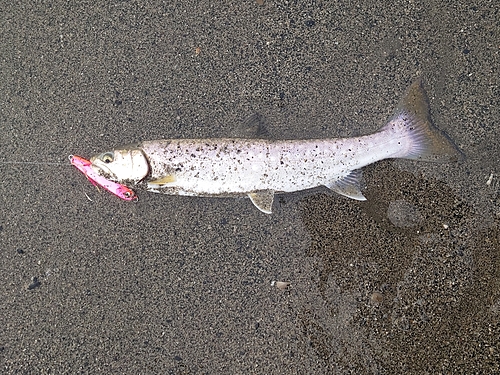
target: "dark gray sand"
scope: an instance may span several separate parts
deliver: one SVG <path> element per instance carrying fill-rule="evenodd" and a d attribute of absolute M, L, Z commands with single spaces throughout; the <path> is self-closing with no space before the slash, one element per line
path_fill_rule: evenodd
<path fill-rule="evenodd" d="M 249 1 L 239 2 L 199 1 L 169 2 L 136 1 L 92 2 L 38 2 L 35 6 L 3 1 L 0 19 L 0 298 L 0 372 L 4 374 L 419 374 L 491 374 L 500 372 L 500 222 L 499 67 L 500 30 L 498 5 L 494 2 L 408 2 L 361 2 Z M 377 130 L 388 117 L 408 85 L 418 76 L 424 77 L 435 123 L 453 138 L 468 157 L 462 164 L 439 165 L 404 161 L 386 161 L 365 168 L 367 202 L 355 202 L 320 189 L 278 197 L 272 217 L 262 214 L 246 199 L 212 199 L 162 196 L 139 191 L 140 202 L 128 203 L 95 188 L 66 160 L 69 153 L 88 157 L 112 147 L 139 140 L 228 136 L 252 112 L 262 113 L 274 138 L 355 136 Z M 63 163 L 65 165 L 5 164 L 16 161 Z"/>

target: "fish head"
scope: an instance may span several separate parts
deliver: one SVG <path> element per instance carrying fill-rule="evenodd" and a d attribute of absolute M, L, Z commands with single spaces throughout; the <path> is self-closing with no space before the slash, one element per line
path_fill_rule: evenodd
<path fill-rule="evenodd" d="M 125 146 L 99 154 L 91 158 L 92 168 L 101 175 L 113 181 L 121 183 L 129 182 L 130 181 L 135 183 L 145 178 L 149 172 L 149 164 L 145 155 L 141 149 L 135 146 Z"/>

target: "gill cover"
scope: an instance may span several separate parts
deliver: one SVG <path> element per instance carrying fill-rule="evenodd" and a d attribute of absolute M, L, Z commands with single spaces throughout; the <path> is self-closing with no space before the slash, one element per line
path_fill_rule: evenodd
<path fill-rule="evenodd" d="M 91 158 L 92 166 L 93 169 L 100 174 L 111 180 L 123 183 L 128 181 L 137 182 L 145 178 L 149 171 L 149 164 L 142 150 L 135 146 L 124 146 L 114 150 L 100 154 Z"/>

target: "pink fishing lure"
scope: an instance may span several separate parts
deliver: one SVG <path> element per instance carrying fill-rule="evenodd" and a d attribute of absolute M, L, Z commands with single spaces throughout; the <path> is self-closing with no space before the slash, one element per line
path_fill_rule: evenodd
<path fill-rule="evenodd" d="M 73 165 L 85 175 L 94 186 L 100 186 L 106 190 L 117 196 L 122 199 L 128 201 L 136 200 L 137 197 L 134 191 L 127 187 L 118 183 L 111 181 L 100 175 L 92 169 L 91 162 L 81 157 L 74 155 L 70 155 L 70 161 L 72 165 Z"/>

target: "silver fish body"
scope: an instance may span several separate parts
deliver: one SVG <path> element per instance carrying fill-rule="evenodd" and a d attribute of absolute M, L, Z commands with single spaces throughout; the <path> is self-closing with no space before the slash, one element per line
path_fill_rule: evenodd
<path fill-rule="evenodd" d="M 151 178 L 148 187 L 170 194 L 209 196 L 219 196 L 242 195 L 258 191 L 271 190 L 275 192 L 292 192 L 316 187 L 321 185 L 330 186 L 348 175 L 353 171 L 386 157 L 395 157 L 399 152 L 398 141 L 393 138 L 384 142 L 385 134 L 378 133 L 364 137 L 341 139 L 296 140 L 282 140 L 278 141 L 237 139 L 189 139 L 143 142 L 139 147 L 148 158 Z M 171 182 L 168 177 L 163 184 L 164 176 L 171 176 Z"/>
<path fill-rule="evenodd" d="M 361 168 L 377 161 L 389 158 L 401 158 L 440 162 L 458 160 L 462 155 L 451 141 L 431 123 L 427 101 L 421 84 L 418 80 L 412 85 L 387 124 L 376 133 L 359 137 L 340 139 L 280 140 L 224 138 L 216 139 L 184 139 L 145 141 L 136 145 L 123 147 L 98 155 L 91 160 L 95 169 L 112 180 L 122 183 L 145 181 L 149 191 L 171 194 L 198 196 L 248 196 L 261 211 L 271 214 L 274 194 L 308 189 L 320 186 L 325 186 L 341 194 L 357 200 L 364 200 L 360 185 Z"/>

